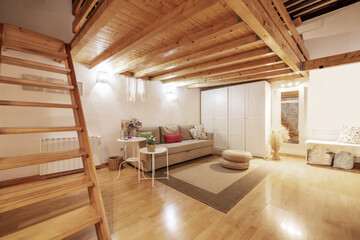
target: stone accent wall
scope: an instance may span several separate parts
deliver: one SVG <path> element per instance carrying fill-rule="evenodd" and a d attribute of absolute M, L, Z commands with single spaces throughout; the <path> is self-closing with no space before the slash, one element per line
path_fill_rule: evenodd
<path fill-rule="evenodd" d="M 299 103 L 294 101 L 287 101 L 290 100 L 291 99 L 286 99 L 288 100 L 281 103 L 281 119 L 282 125 L 288 129 L 289 131 L 290 138 L 287 143 L 299 143 L 299 132 L 298 127 L 299 121 L 298 123 L 299 115 Z"/>

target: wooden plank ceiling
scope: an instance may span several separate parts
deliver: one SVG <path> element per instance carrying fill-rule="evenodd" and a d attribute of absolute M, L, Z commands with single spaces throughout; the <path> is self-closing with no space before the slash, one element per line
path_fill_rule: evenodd
<path fill-rule="evenodd" d="M 303 22 L 308 20 L 319 16 L 336 10 L 355 3 L 360 1 L 358 0 L 282 0 L 291 18 L 294 20 L 298 18 Z"/>
<path fill-rule="evenodd" d="M 113 74 L 123 74 L 154 81 L 161 81 L 165 83 L 175 83 L 180 86 L 197 87 L 208 87 L 260 80 L 273 80 L 307 76 L 307 72 L 301 70 L 301 63 L 309 59 L 302 40 L 297 31 L 281 0 L 144 0 L 76 0 L 73 4 L 73 12 L 75 16 L 73 29 L 76 34 L 71 43 L 72 53 L 74 60 L 88 65 L 90 69 L 103 70 L 111 70 Z"/>

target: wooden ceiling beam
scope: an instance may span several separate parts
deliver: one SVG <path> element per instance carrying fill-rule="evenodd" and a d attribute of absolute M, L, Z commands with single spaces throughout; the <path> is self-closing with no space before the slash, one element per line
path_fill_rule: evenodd
<path fill-rule="evenodd" d="M 182 67 L 188 67 L 195 64 L 198 64 L 212 58 L 213 59 L 216 57 L 221 57 L 221 55 L 232 53 L 234 54 L 239 52 L 241 50 L 253 46 L 253 48 L 262 43 L 266 46 L 262 40 L 257 39 L 256 35 L 253 34 L 246 37 L 240 38 L 233 41 L 212 47 L 202 51 L 197 52 L 193 54 L 186 56 L 161 64 L 143 70 L 138 72 L 135 72 L 135 76 L 156 75 L 156 73 L 163 72 L 167 70 Z"/>
<path fill-rule="evenodd" d="M 125 39 L 121 39 L 112 44 L 102 53 L 93 60 L 90 65 L 90 68 L 94 68 L 99 64 L 103 62 L 109 62 L 113 60 L 122 56 L 128 52 L 147 42 L 150 39 L 158 35 L 168 29 L 182 22 L 219 2 L 219 0 L 209 0 L 205 1 L 201 0 L 187 0 L 172 11 L 159 19 L 141 31 L 133 35 L 129 36 Z"/>
<path fill-rule="evenodd" d="M 297 45 L 300 49 L 302 53 L 307 60 L 310 59 L 309 55 L 304 45 L 303 39 L 300 36 L 295 26 L 284 5 L 281 0 L 272 0 L 272 1 L 287 27 L 291 33 L 292 35 L 292 37 Z"/>
<path fill-rule="evenodd" d="M 186 88 L 199 88 L 212 87 L 226 85 L 241 83 L 246 82 L 250 82 L 255 81 L 264 80 L 275 77 L 287 75 L 289 76 L 295 73 L 290 69 L 286 69 L 284 70 L 280 70 L 267 73 L 263 73 L 255 74 L 250 76 L 246 76 L 225 80 L 221 80 L 214 82 L 197 84 L 191 85 Z"/>
<path fill-rule="evenodd" d="M 77 15 L 83 2 L 85 1 L 83 0 L 75 0 L 73 3 L 72 10 L 73 8 L 73 15 Z"/>
<path fill-rule="evenodd" d="M 72 24 L 72 29 L 73 33 L 75 33 L 79 30 L 81 25 L 92 9 L 98 1 L 99 0 L 86 0 L 83 5 L 75 16 L 75 18 Z"/>
<path fill-rule="evenodd" d="M 360 62 L 360 49 L 359 51 L 355 51 L 342 54 L 335 55 L 327 57 L 320 58 L 307 61 L 304 64 L 304 70 L 309 70 L 320 69 L 324 68 L 331 67 L 358 62 Z"/>
<path fill-rule="evenodd" d="M 259 2 L 272 20 L 275 25 L 283 37 L 286 41 L 291 50 L 292 50 L 300 61 L 304 61 L 309 58 L 304 57 L 304 55 L 298 46 L 295 39 L 289 33 L 286 23 L 284 25 L 284 23 L 279 16 L 278 13 L 273 6 L 273 0 L 259 0 Z M 297 31 L 295 28 L 295 32 L 297 33 Z M 306 55 L 307 53 L 305 49 Z"/>
<path fill-rule="evenodd" d="M 319 1 L 307 6 L 295 11 L 293 11 L 290 13 L 293 18 L 297 17 L 298 16 L 303 15 L 303 14 L 311 11 L 315 11 L 323 6 L 324 6 L 328 5 L 330 1 L 337 1 L 335 0 L 322 0 L 320 1 Z"/>
<path fill-rule="evenodd" d="M 267 81 L 271 83 L 273 82 L 282 81 L 286 81 L 295 80 L 300 79 L 298 80 L 305 78 L 300 74 L 293 74 L 295 75 L 285 76 L 275 77 L 267 79 Z"/>
<path fill-rule="evenodd" d="M 273 71 L 290 69 L 289 68 L 285 63 L 280 63 L 278 64 L 271 65 L 267 66 L 264 66 L 256 68 L 229 73 L 215 76 L 207 77 L 200 79 L 188 81 L 182 82 L 184 81 L 180 81 L 181 85 L 186 86 L 186 85 L 190 85 L 204 83 L 210 83 L 216 81 L 231 79 L 248 76 L 255 75 L 262 73 L 268 73 Z"/>
<path fill-rule="evenodd" d="M 266 66 L 261 67 L 247 70 L 236 72 L 224 74 L 210 77 L 206 77 L 204 80 L 204 82 L 208 82 L 220 80 L 227 79 L 235 78 L 243 76 L 252 75 L 262 73 L 271 72 L 277 70 L 282 70 L 289 69 L 289 67 L 284 63 L 281 63 L 277 64 Z"/>
<path fill-rule="evenodd" d="M 302 20 L 301 17 L 298 17 L 292 21 L 295 27 L 297 27 L 301 25 L 302 24 Z"/>
<path fill-rule="evenodd" d="M 302 8 L 311 4 L 317 1 L 320 1 L 318 0 L 303 0 L 305 1 L 300 1 L 300 2 L 292 6 L 288 7 L 287 6 L 287 10 L 289 14 L 298 9 Z"/>
<path fill-rule="evenodd" d="M 76 59 L 76 56 L 91 40 L 116 14 L 119 8 L 121 8 L 126 1 L 127 0 L 102 0 L 95 10 L 94 14 L 91 15 L 76 34 L 70 43 L 72 56 Z"/>
<path fill-rule="evenodd" d="M 218 59 L 209 61 L 187 68 L 160 75 L 154 77 L 151 79 L 155 81 L 169 79 L 185 75 L 191 74 L 191 73 L 203 71 L 209 69 L 238 63 L 248 61 L 254 60 L 271 56 L 276 55 L 267 48 L 262 48 L 242 53 L 236 54 L 231 56 L 225 57 Z"/>
<path fill-rule="evenodd" d="M 301 13 L 301 15 L 300 15 L 303 21 L 305 21 L 316 17 L 336 10 L 340 8 L 345 7 L 360 1 L 358 0 L 347 0 L 343 1 L 337 1 L 330 4 L 326 5 L 305 13 L 306 14 Z"/>
<path fill-rule="evenodd" d="M 284 1 L 284 5 L 287 7 L 289 7 L 294 4 L 300 1 L 303 1 L 301 0 L 290 0 L 285 2 Z"/>
<path fill-rule="evenodd" d="M 273 56 L 268 58 L 237 64 L 232 65 L 224 67 L 217 68 L 206 71 L 202 71 L 187 75 L 174 78 L 161 81 L 164 83 L 177 82 L 181 81 L 182 82 L 183 82 L 201 79 L 201 78 L 213 76 L 244 70 L 270 65 L 278 63 L 282 63 L 282 60 L 277 56 Z"/>
<path fill-rule="evenodd" d="M 177 53 L 200 45 L 205 42 L 219 37 L 230 32 L 246 27 L 246 25 L 244 22 L 238 23 L 237 18 L 232 18 L 215 25 L 213 25 L 199 32 L 189 36 L 185 36 L 185 37 L 168 46 L 154 51 L 139 58 L 133 60 L 126 64 L 120 66 L 114 69 L 114 74 L 129 71 L 133 69 L 144 70 L 143 67 L 166 57 L 168 57 Z"/>
<path fill-rule="evenodd" d="M 269 16 L 266 11 L 263 7 L 258 0 L 225 0 L 234 11 L 239 15 L 242 20 L 246 22 L 255 33 L 277 54 L 292 70 L 296 72 L 300 72 L 300 60 L 296 54 L 291 48 L 273 21 Z M 307 76 L 307 72 L 302 72 L 303 75 Z"/>

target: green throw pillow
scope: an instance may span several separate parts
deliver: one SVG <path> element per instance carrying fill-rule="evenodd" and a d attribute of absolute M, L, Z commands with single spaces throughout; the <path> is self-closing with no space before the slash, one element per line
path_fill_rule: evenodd
<path fill-rule="evenodd" d="M 138 132 L 137 135 L 137 137 L 142 137 L 146 138 L 152 136 L 152 132 Z"/>

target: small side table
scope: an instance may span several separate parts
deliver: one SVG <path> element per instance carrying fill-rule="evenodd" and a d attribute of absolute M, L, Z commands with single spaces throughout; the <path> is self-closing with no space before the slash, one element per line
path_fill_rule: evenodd
<path fill-rule="evenodd" d="M 168 153 L 168 149 L 164 147 L 158 146 L 156 146 L 156 148 L 155 152 L 149 152 L 146 147 L 139 150 L 140 153 L 147 154 L 151 154 L 152 156 L 152 187 L 154 187 L 155 173 L 155 155 L 158 154 L 166 152 L 167 166 L 167 176 L 165 177 L 159 177 L 155 179 L 169 179 L 169 170 Z M 151 179 L 149 178 L 144 178 L 147 179 Z"/>
<path fill-rule="evenodd" d="M 115 181 L 120 177 L 121 165 L 126 162 L 137 162 L 138 164 L 138 181 L 140 181 L 140 164 L 141 164 L 138 148 L 139 150 L 139 142 L 147 140 L 145 139 L 147 138 L 139 137 L 133 137 L 133 138 L 125 140 L 121 139 L 117 139 L 118 142 L 122 142 L 125 143 L 124 152 L 124 161 L 120 163 L 119 169 L 119 173 Z M 133 144 L 136 146 L 134 147 L 133 148 L 133 156 L 131 157 L 127 157 L 126 150 L 128 144 Z"/>

